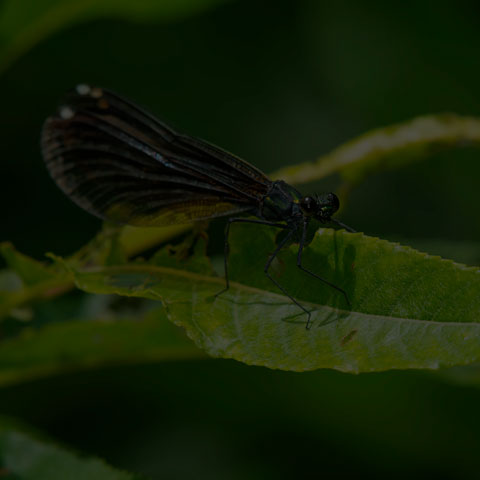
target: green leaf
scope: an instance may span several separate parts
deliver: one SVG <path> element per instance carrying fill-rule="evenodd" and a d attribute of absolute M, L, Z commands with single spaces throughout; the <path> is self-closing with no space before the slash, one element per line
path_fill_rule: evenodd
<path fill-rule="evenodd" d="M 4 71 L 15 59 L 24 54 L 38 43 L 59 30 L 79 22 L 91 20 L 97 18 L 119 18 L 131 21 L 154 21 L 161 20 L 168 21 L 187 15 L 191 15 L 222 2 L 226 0 L 75 0 L 4 0 L 0 9 L 0 71 Z"/>
<path fill-rule="evenodd" d="M 96 265 L 108 265 L 115 259 L 121 262 L 126 261 L 121 249 L 118 230 L 105 228 L 93 241 L 66 261 L 60 259 L 55 266 L 46 266 L 21 254 L 8 245 L 3 245 L 0 251 L 14 270 L 0 271 L 0 315 L 3 319 L 0 347 L 0 384 L 15 383 L 33 378 L 81 368 L 91 368 L 99 365 L 197 358 L 203 355 L 179 329 L 167 321 L 164 310 L 160 303 L 136 299 L 132 300 L 109 296 L 88 296 L 79 292 L 64 295 L 74 287 L 71 276 L 62 265 L 66 264 L 78 268 Z M 32 282 L 27 284 L 17 275 L 17 271 Z M 210 264 L 202 261 L 196 267 L 204 269 Z M 197 247 L 200 253 L 205 247 L 200 241 Z"/>
<path fill-rule="evenodd" d="M 47 281 L 51 280 L 57 276 L 57 273 L 43 264 L 19 252 L 9 243 L 2 243 L 0 246 L 0 254 L 5 260 L 9 268 L 17 273 L 25 285 L 34 285 L 43 281 Z"/>
<path fill-rule="evenodd" d="M 273 174 L 274 178 L 282 179 L 290 183 L 299 184 L 315 181 L 337 172 L 350 184 L 361 182 L 364 178 L 373 172 L 395 168 L 408 163 L 425 158 L 438 151 L 469 146 L 480 147 L 480 119 L 475 117 L 461 116 L 454 114 L 443 114 L 417 117 L 408 122 L 373 130 L 346 143 L 314 162 L 287 167 Z"/>
<path fill-rule="evenodd" d="M 14 426 L 14 422 L 8 419 L 0 418 L 0 476 L 10 479 L 41 480 L 88 480 L 140 480 L 140 476 L 120 471 L 111 467 L 101 460 L 96 458 L 80 456 L 42 439 L 37 435 L 33 435 L 26 432 L 24 427 L 20 428 Z"/>
<path fill-rule="evenodd" d="M 390 239 L 403 244 L 407 244 L 420 251 L 428 252 L 433 255 L 438 255 L 444 258 L 448 258 L 460 263 L 473 266 L 480 266 L 480 243 L 472 241 L 429 238 L 410 238 L 406 239 L 398 236 Z"/>
<path fill-rule="evenodd" d="M 172 225 L 161 227 L 145 228 L 129 226 L 124 226 L 120 233 L 120 241 L 127 255 L 131 256 L 139 253 L 171 239 L 194 228 L 194 229 L 198 228 L 198 221 L 196 224 L 176 225 Z"/>
<path fill-rule="evenodd" d="M 126 262 L 128 257 L 190 229 L 192 225 L 173 226 L 162 229 L 158 228 L 148 229 L 129 227 L 121 227 L 106 223 L 95 237 L 77 252 L 69 257 L 67 262 L 49 253 L 50 258 L 54 261 L 53 265 L 45 265 L 19 252 L 9 243 L 0 243 L 0 254 L 5 260 L 10 269 L 9 271 L 0 271 L 0 320 L 14 311 L 16 316 L 25 316 L 21 307 L 43 300 L 52 299 L 70 291 L 74 288 L 68 269 L 67 264 L 78 268 L 88 266 L 118 264 Z M 203 227 L 196 225 L 195 231 Z"/>
<path fill-rule="evenodd" d="M 46 280 L 38 283 L 32 286 L 27 286 L 23 288 L 14 289 L 14 284 L 17 283 L 18 276 L 16 274 L 10 275 L 6 272 L 1 273 L 2 283 L 0 293 L 0 321 L 14 310 L 33 303 L 51 299 L 70 291 L 73 286 L 69 276 L 60 274 L 50 280 Z"/>
<path fill-rule="evenodd" d="M 305 315 L 286 297 L 278 294 L 276 288 L 263 274 L 262 268 L 268 255 L 274 248 L 274 234 L 267 228 L 245 225 L 236 228 L 232 237 L 230 265 L 232 283 L 229 291 L 218 297 L 213 296 L 225 285 L 223 279 L 189 271 L 188 264 L 175 268 L 145 263 L 76 271 L 75 280 L 79 288 L 96 293 L 109 293 L 160 300 L 166 306 L 168 316 L 174 323 L 183 327 L 198 346 L 214 357 L 232 358 L 246 363 L 288 370 L 302 371 L 320 368 L 332 368 L 348 372 L 377 371 L 396 368 L 431 368 L 467 364 L 480 360 L 480 295 L 480 270 L 418 252 L 410 248 L 375 238 L 321 228 L 304 253 L 304 264 L 331 282 L 346 290 L 353 307 L 350 311 L 342 295 L 296 268 L 296 245 L 284 250 L 273 265 L 272 274 L 306 307 L 312 311 L 313 328 L 305 330 Z"/>
<path fill-rule="evenodd" d="M 31 303 L 53 298 L 71 290 L 74 286 L 70 277 L 63 268 L 60 270 L 55 267 L 45 265 L 30 258 L 15 250 L 10 243 L 4 243 L 0 245 L 0 254 L 5 260 L 10 268 L 10 270 L 0 271 L 0 320 L 15 311 L 21 312 L 22 307 Z M 23 316 L 22 312 L 19 316 Z"/>
<path fill-rule="evenodd" d="M 118 319 L 118 314 L 108 318 L 87 319 L 75 321 L 59 321 L 39 329 L 25 328 L 19 336 L 0 342 L 0 384 L 4 385 L 73 370 L 96 367 L 103 365 L 198 358 L 204 355 L 182 333 L 179 329 L 166 320 L 164 310 L 159 307 L 143 315 L 131 314 Z"/>

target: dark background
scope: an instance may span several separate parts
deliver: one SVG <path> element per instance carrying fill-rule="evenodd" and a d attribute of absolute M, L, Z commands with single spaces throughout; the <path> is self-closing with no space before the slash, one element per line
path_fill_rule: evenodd
<path fill-rule="evenodd" d="M 0 94 L 2 99 L 0 157 L 1 240 L 11 240 L 21 250 L 40 259 L 46 251 L 67 255 L 91 238 L 101 224 L 68 201 L 48 177 L 39 153 L 39 133 L 44 118 L 51 113 L 66 89 L 83 82 L 110 88 L 136 101 L 180 129 L 226 148 L 268 172 L 284 166 L 314 159 L 348 139 L 372 129 L 430 113 L 451 112 L 480 115 L 480 8 L 475 1 L 418 2 L 281 0 L 261 1 L 232 1 L 193 16 L 167 22 L 133 23 L 108 18 L 75 25 L 45 40 L 13 64 L 0 78 Z M 462 386 L 440 374 L 401 372 L 353 376 L 329 371 L 295 374 L 245 366 L 231 361 L 209 360 L 118 368 L 72 374 L 0 390 L 0 413 L 17 415 L 78 450 L 105 458 L 114 465 L 160 478 L 262 478 L 366 476 L 460 478 L 475 476 L 480 448 L 480 393 L 476 386 Z M 341 219 L 366 233 L 396 240 L 474 264 L 480 259 L 478 209 L 480 168 L 478 151 L 466 149 L 441 153 L 397 171 L 374 175 L 354 191 Z M 316 187 L 334 189 L 339 181 L 332 177 Z M 221 231 L 222 222 L 215 222 L 212 232 Z"/>

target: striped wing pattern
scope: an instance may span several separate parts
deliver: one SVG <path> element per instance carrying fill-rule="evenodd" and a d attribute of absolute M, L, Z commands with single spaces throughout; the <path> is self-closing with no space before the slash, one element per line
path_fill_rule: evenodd
<path fill-rule="evenodd" d="M 42 152 L 49 172 L 59 187 L 77 204 L 94 215 L 120 223 L 142 226 L 157 226 L 182 223 L 255 210 L 261 199 L 268 193 L 272 182 L 260 171 L 246 162 L 206 142 L 178 133 L 133 104 L 106 90 L 85 85 L 80 85 L 69 93 L 57 113 L 46 120 L 42 133 Z"/>

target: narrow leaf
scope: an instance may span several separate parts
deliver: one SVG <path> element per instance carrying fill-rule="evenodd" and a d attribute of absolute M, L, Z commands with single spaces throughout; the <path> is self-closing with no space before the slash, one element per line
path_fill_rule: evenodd
<path fill-rule="evenodd" d="M 19 252 L 9 243 L 0 243 L 0 254 L 5 260 L 9 268 L 17 273 L 25 285 L 34 285 L 43 281 L 51 280 L 56 277 L 57 273 L 53 271 L 45 265 Z"/>
<path fill-rule="evenodd" d="M 121 319 L 62 321 L 48 325 L 40 329 L 26 329 L 17 337 L 0 342 L 0 384 L 4 385 L 73 370 L 92 368 L 102 365 L 113 365 L 142 362 L 178 360 L 203 357 L 203 355 L 180 331 L 166 320 L 164 312 L 158 308 L 143 317 L 139 314 L 136 319 L 133 315 Z"/>
<path fill-rule="evenodd" d="M 86 479 L 93 480 L 140 480 L 140 476 L 120 471 L 115 469 L 99 459 L 77 455 L 42 439 L 37 435 L 32 435 L 21 429 L 15 428 L 10 421 L 0 418 L 0 476 L 7 478 L 41 480 L 82 480 Z"/>
<path fill-rule="evenodd" d="M 0 8 L 0 71 L 4 71 L 19 57 L 24 54 L 34 46 L 57 31 L 76 23 L 97 18 L 121 18 L 132 21 L 143 21 L 170 20 L 184 16 L 191 15 L 221 2 L 223 0 L 139 0 L 133 1 L 125 0 L 4 0 Z"/>
<path fill-rule="evenodd" d="M 348 183 L 359 183 L 369 174 L 376 171 L 396 168 L 407 163 L 423 159 L 436 152 L 448 149 L 461 148 L 467 146 L 480 147 L 480 118 L 452 114 L 443 114 L 418 117 L 408 122 L 373 130 L 344 144 L 313 162 L 287 167 L 274 173 L 272 177 L 296 184 L 306 183 L 321 179 L 333 173 L 340 173 Z"/>

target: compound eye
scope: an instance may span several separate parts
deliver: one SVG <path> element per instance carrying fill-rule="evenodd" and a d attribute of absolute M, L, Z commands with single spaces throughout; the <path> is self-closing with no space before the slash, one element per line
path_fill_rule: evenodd
<path fill-rule="evenodd" d="M 339 207 L 339 201 L 338 197 L 334 194 L 333 193 L 329 193 L 328 196 L 328 201 L 332 208 L 332 213 L 338 211 Z"/>
<path fill-rule="evenodd" d="M 313 197 L 307 196 L 301 199 L 300 205 L 303 211 L 308 214 L 313 214 L 316 210 L 317 206 L 317 202 L 316 201 Z"/>

